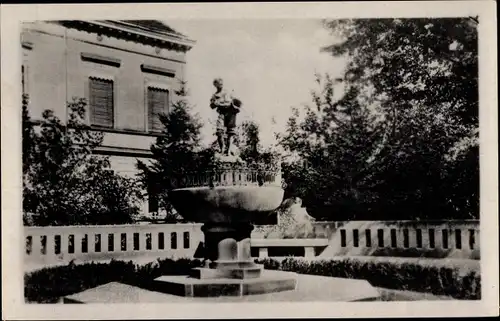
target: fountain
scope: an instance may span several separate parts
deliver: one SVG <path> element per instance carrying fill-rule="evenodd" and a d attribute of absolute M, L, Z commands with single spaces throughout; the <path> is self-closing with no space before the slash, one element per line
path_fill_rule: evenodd
<path fill-rule="evenodd" d="M 224 91 L 222 79 L 218 78 L 212 82 L 216 89 L 210 102 L 210 107 L 218 112 L 216 136 L 219 147 L 218 162 L 219 170 L 202 174 L 187 175 L 177 187 L 170 192 L 172 203 L 181 216 L 191 221 L 204 223 L 202 230 L 204 234 L 204 250 L 205 266 L 192 270 L 189 276 L 182 277 L 174 276 L 163 276 L 154 281 L 164 283 L 166 289 L 174 290 L 179 294 L 186 296 L 219 296 L 223 295 L 238 296 L 296 289 L 296 275 L 285 272 L 269 274 L 253 261 L 251 254 L 251 232 L 253 228 L 252 222 L 260 215 L 267 215 L 281 204 L 284 195 L 279 167 L 272 167 L 267 164 L 258 164 L 254 167 L 249 167 L 235 155 L 230 153 L 236 125 L 236 119 L 243 102 Z"/>
<path fill-rule="evenodd" d="M 286 272 L 266 271 L 251 258 L 251 242 L 250 235 L 253 228 L 252 221 L 260 215 L 267 215 L 279 206 L 284 196 L 279 168 L 256 168 L 237 162 L 225 161 L 220 170 L 202 175 L 188 176 L 179 187 L 171 191 L 171 198 L 174 206 L 181 215 L 189 220 L 204 223 L 202 229 L 205 238 L 204 249 L 205 266 L 192 270 L 189 276 L 162 276 L 154 281 L 164 283 L 163 289 L 172 294 L 187 296 L 238 296 L 250 294 L 258 294 L 295 289 L 297 281 L 294 273 Z"/>
<path fill-rule="evenodd" d="M 216 170 L 184 174 L 182 178 L 174 182 L 175 187 L 169 191 L 169 198 L 178 213 L 190 221 L 203 223 L 204 242 L 203 251 L 205 266 L 192 269 L 187 275 L 166 275 L 156 278 L 149 289 L 113 282 L 63 298 L 67 302 L 93 303 L 100 302 L 128 302 L 136 297 L 157 302 L 175 302 L 187 298 L 230 297 L 241 297 L 258 299 L 259 294 L 281 292 L 272 295 L 282 294 L 281 300 L 301 301 L 306 299 L 313 300 L 355 301 L 376 299 L 380 294 L 366 281 L 297 274 L 292 272 L 266 270 L 252 260 L 250 236 L 253 228 L 252 223 L 260 216 L 265 216 L 280 206 L 284 196 L 280 167 L 275 164 L 247 164 L 231 152 L 231 138 L 234 134 L 236 117 L 242 102 L 236 99 L 230 100 L 222 90 L 222 80 L 217 79 L 213 82 L 217 89 L 211 101 L 211 107 L 219 111 L 216 134 L 220 152 L 216 154 Z"/>

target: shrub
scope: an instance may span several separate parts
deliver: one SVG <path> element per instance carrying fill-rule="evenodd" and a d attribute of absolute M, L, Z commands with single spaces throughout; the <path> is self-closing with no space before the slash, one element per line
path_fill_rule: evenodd
<path fill-rule="evenodd" d="M 139 204 L 142 198 L 136 179 L 123 176 L 112 170 L 109 157 L 95 154 L 95 149 L 102 145 L 104 134 L 98 131 L 93 131 L 85 122 L 87 104 L 84 99 L 75 99 L 67 104 L 68 114 L 68 121 L 64 122 L 50 110 L 45 110 L 37 122 L 31 120 L 28 110 L 28 101 L 25 95 L 23 102 L 23 116 L 22 121 L 23 135 L 23 221 L 25 225 L 45 226 L 50 225 L 86 225 L 125 224 L 133 222 L 133 217 L 139 213 Z"/>
<path fill-rule="evenodd" d="M 25 290 L 24 294 L 26 302 L 49 303 L 57 303 L 62 297 L 76 293 L 111 282 L 120 282 L 134 285 L 147 287 L 156 278 L 162 275 L 177 275 L 188 274 L 190 269 L 201 266 L 201 260 L 183 259 L 174 260 L 172 259 L 160 259 L 155 262 L 152 262 L 145 265 L 137 265 L 130 261 L 117 261 L 113 260 L 108 263 L 96 263 L 94 262 L 76 265 L 72 261 L 69 265 L 63 266 L 49 267 L 26 274 L 24 278 L 24 284 Z"/>
<path fill-rule="evenodd" d="M 266 269 L 289 271 L 299 273 L 335 277 L 359 279 L 364 279 L 370 282 L 373 286 L 393 289 L 432 293 L 436 295 L 444 295 L 459 299 L 480 299 L 481 293 L 481 287 L 480 266 L 478 261 L 472 260 L 437 260 L 410 258 L 373 257 L 339 257 L 325 260 L 298 258 L 287 258 L 275 259 L 271 258 L 257 259 L 257 263 L 263 264 Z"/>
<path fill-rule="evenodd" d="M 256 259 L 256 263 L 263 264 L 265 269 L 287 271 L 305 274 L 367 280 L 374 286 L 383 288 L 431 293 L 435 295 L 444 295 L 459 299 L 479 300 L 481 292 L 479 262 L 472 260 L 433 260 L 390 258 L 358 257 L 340 257 L 324 260 L 297 258 L 279 258 Z M 111 282 L 120 282 L 147 288 L 151 286 L 154 279 L 162 275 L 187 275 L 191 269 L 203 265 L 200 259 L 161 259 L 145 265 L 137 265 L 132 262 L 117 261 L 113 260 L 109 263 L 87 263 L 79 265 L 72 263 L 66 266 L 61 266 L 46 268 L 24 275 L 26 302 L 51 303 L 59 302 L 60 298 Z"/>

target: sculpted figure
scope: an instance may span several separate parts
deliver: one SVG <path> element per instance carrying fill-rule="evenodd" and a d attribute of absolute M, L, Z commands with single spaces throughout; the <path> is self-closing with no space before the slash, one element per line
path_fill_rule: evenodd
<path fill-rule="evenodd" d="M 212 96 L 210 103 L 210 107 L 218 112 L 218 115 L 216 127 L 216 135 L 220 153 L 225 155 L 229 155 L 230 150 L 234 135 L 235 135 L 236 121 L 236 116 L 240 111 L 241 105 L 241 101 L 233 97 L 223 88 L 223 81 L 220 77 L 213 81 L 216 91 Z"/>

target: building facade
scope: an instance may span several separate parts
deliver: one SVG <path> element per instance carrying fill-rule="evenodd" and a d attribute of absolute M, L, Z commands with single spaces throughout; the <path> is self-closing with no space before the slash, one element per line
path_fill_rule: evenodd
<path fill-rule="evenodd" d="M 69 114 L 65 104 L 75 98 L 87 98 L 88 106 L 86 121 L 91 128 L 105 133 L 103 144 L 95 153 L 109 156 L 112 168 L 120 174 L 133 176 L 137 173 L 136 164 L 137 159 L 147 160 L 150 156 L 150 145 L 160 133 L 161 129 L 158 113 L 168 111 L 170 106 L 175 99 L 175 91 L 180 88 L 186 62 L 186 54 L 192 47 L 195 42 L 159 21 L 134 20 L 120 21 L 103 20 L 105 21 L 58 21 L 25 23 L 22 28 L 21 41 L 23 58 L 21 67 L 23 93 L 29 94 L 31 119 L 41 118 L 42 112 L 49 108 L 62 120 L 67 120 Z M 143 213 L 150 216 L 158 215 L 154 199 L 144 204 Z"/>

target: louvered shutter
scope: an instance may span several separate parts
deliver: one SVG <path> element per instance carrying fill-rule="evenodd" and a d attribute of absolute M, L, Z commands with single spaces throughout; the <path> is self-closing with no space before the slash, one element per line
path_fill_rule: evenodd
<path fill-rule="evenodd" d="M 90 110 L 91 124 L 96 126 L 112 128 L 113 126 L 113 81 L 103 79 L 91 78 L 89 79 L 90 87 L 90 93 L 89 98 Z"/>
<path fill-rule="evenodd" d="M 167 90 L 156 88 L 148 87 L 148 95 L 147 99 L 148 103 L 148 130 L 158 132 L 162 130 L 163 126 L 160 120 L 159 114 L 168 112 L 169 94 Z"/>

